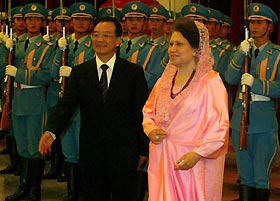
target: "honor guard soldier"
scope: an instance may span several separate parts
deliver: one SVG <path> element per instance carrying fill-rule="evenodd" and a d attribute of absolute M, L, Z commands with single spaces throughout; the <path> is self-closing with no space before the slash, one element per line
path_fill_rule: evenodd
<path fill-rule="evenodd" d="M 150 6 L 148 9 L 148 26 L 151 33 L 150 40 L 153 44 L 156 44 L 161 54 L 163 55 L 168 52 L 167 51 L 169 44 L 167 40 L 164 36 L 164 27 L 168 18 L 169 18 L 169 14 L 167 10 L 162 6 Z"/>
<path fill-rule="evenodd" d="M 69 7 L 71 18 L 71 23 L 74 30 L 74 38 L 68 45 L 66 37 L 61 37 L 58 41 L 58 45 L 60 49 L 57 50 L 54 60 L 52 68 L 51 73 L 54 79 L 59 79 L 59 77 L 69 78 L 72 68 L 93 58 L 94 54 L 94 51 L 92 47 L 92 39 L 89 31 L 94 25 L 94 21 L 97 15 L 96 11 L 92 5 L 87 3 L 82 2 L 78 2 L 71 5 L 70 9 Z M 62 147 L 63 153 L 65 157 L 67 184 L 68 194 L 65 200 L 74 201 L 78 200 L 79 188 L 79 152 L 80 116 L 80 111 L 77 107 L 75 114 L 72 118 L 72 122 L 70 124 L 66 129 L 65 134 L 61 137 Z M 67 53 L 67 66 L 62 66 L 62 50 L 68 46 Z"/>
<path fill-rule="evenodd" d="M 166 24 L 169 17 L 169 13 L 168 12 L 163 6 L 159 6 L 155 5 L 156 6 L 150 6 L 148 9 L 148 26 L 151 33 L 150 42 L 157 46 L 161 55 L 160 57 L 160 61 L 163 69 L 164 67 L 165 69 L 165 65 L 162 65 L 162 60 L 166 60 L 167 62 L 165 63 L 168 63 L 169 59 L 168 55 L 167 50 L 169 46 L 169 42 L 168 41 L 164 35 L 164 28 Z"/>
<path fill-rule="evenodd" d="M 38 141 L 40 138 L 40 132 L 44 131 L 44 127 L 46 119 L 46 114 L 47 108 L 45 98 L 45 86 L 49 84 L 51 78 L 49 70 L 51 63 L 49 59 L 52 55 L 51 49 L 43 42 L 43 38 L 40 33 L 41 28 L 42 28 L 47 17 L 47 10 L 41 4 L 31 3 L 23 7 L 22 12 L 26 25 L 28 38 L 23 42 L 17 44 L 14 65 L 6 65 L 6 75 L 14 78 L 14 95 L 12 105 L 12 112 L 13 128 L 16 139 L 18 151 L 21 158 L 20 179 L 19 189 L 13 195 L 6 197 L 6 201 L 24 200 L 33 201 L 37 201 L 41 200 L 41 182 L 44 169 L 44 162 L 38 150 Z M 10 49 L 13 45 L 12 39 L 8 39 L 6 42 L 6 47 Z"/>
<path fill-rule="evenodd" d="M 169 16 L 164 26 L 164 35 L 169 42 L 171 36 L 174 22 L 176 18 L 176 13 L 173 11 L 168 11 L 168 14 Z"/>
<path fill-rule="evenodd" d="M 54 20 L 52 16 L 53 10 L 48 10 L 48 15 L 46 24 L 48 28 L 48 35 L 49 35 L 51 40 L 49 41 L 52 42 L 55 40 L 56 36 L 56 26 Z"/>
<path fill-rule="evenodd" d="M 125 17 L 122 10 L 121 9 L 122 15 L 122 17 L 120 21 L 122 28 L 122 39 L 126 37 L 128 33 L 127 28 Z"/>
<path fill-rule="evenodd" d="M 50 171 L 45 174 L 43 178 L 44 179 L 52 179 L 56 178 L 58 182 L 62 182 L 66 180 L 63 169 L 64 159 L 63 152 L 62 154 L 61 140 L 57 138 L 52 147 L 52 151 L 50 156 L 51 166 Z M 61 10 L 60 6 L 52 11 L 52 17 L 54 24 L 56 27 L 56 33 L 54 39 L 53 37 L 52 47 L 55 52 L 59 49 L 58 46 L 58 41 L 63 35 L 63 30 L 62 23 L 65 27 L 66 35 L 67 38 L 71 30 L 71 18 L 69 8 L 65 7 Z M 57 79 L 52 79 L 47 91 L 47 93 L 48 117 L 51 113 L 53 108 L 56 104 L 59 98 L 59 93 L 60 89 L 59 80 Z M 56 71 L 55 76 L 57 73 Z M 49 35 L 44 35 L 47 36 Z M 52 59 L 54 58 L 49 58 Z"/>
<path fill-rule="evenodd" d="M 209 14 L 210 14 L 210 18 L 207 23 L 207 28 L 209 33 L 210 41 L 210 46 L 212 43 L 216 44 L 219 40 L 220 42 L 219 34 L 221 26 L 222 20 L 222 14 L 221 12 L 217 10 L 212 8 L 208 8 Z"/>
<path fill-rule="evenodd" d="M 228 97 L 229 113 L 231 117 L 232 112 L 232 108 L 234 100 L 233 99 L 234 96 L 233 93 L 236 92 L 236 86 L 229 85 L 225 80 L 225 73 L 226 71 L 232 55 L 235 50 L 236 50 L 236 46 L 233 44 L 228 40 L 228 36 L 231 30 L 232 22 L 231 18 L 223 13 L 221 28 L 219 34 L 220 42 L 217 43 L 218 47 L 219 45 L 221 49 L 218 56 L 219 58 L 219 65 L 217 65 L 217 70 L 220 74 L 228 93 Z"/>
<path fill-rule="evenodd" d="M 264 4 L 256 3 L 252 3 L 247 7 L 249 28 L 251 39 L 242 41 L 239 47 L 234 53 L 226 72 L 226 81 L 232 84 L 239 84 L 239 88 L 233 109 L 233 113 L 231 121 L 232 136 L 232 140 L 236 155 L 238 175 L 241 182 L 239 195 L 241 200 L 253 200 L 268 201 L 270 192 L 270 181 L 271 169 L 277 158 L 279 146 L 278 143 L 278 124 L 276 116 L 276 103 L 275 99 L 280 97 L 280 64 L 279 60 L 280 56 L 280 49 L 279 45 L 272 43 L 269 38 L 278 20 L 277 16 L 273 10 Z M 247 148 L 240 150 L 239 147 L 242 113 L 242 100 L 241 85 L 247 85 L 250 90 L 249 119 L 247 135 Z M 250 55 L 251 63 L 249 67 L 249 73 L 244 73 L 243 65 L 246 54 Z"/>
<path fill-rule="evenodd" d="M 20 46 L 16 44 L 20 44 L 27 39 L 26 26 L 23 17 L 22 12 L 23 6 L 18 6 L 11 9 L 11 16 L 13 23 L 14 30 L 13 37 L 13 43 L 15 44 L 16 50 L 14 51 L 20 51 L 19 47 Z M 19 167 L 19 157 L 16 145 L 16 142 L 12 126 L 12 123 L 10 123 L 10 129 L 7 131 L 6 136 L 6 144 L 11 163 L 8 167 L 0 171 L 0 174 L 9 174 L 13 173 L 17 175 L 19 174 L 18 169 L 19 171 L 18 165 Z M 5 68 L 7 63 L 5 63 L 5 65 L 1 64 L 1 75 L 2 81 L 5 72 Z M 0 55 L 7 55 L 9 50 L 5 48 L 1 50 L 5 51 Z M 7 57 L 3 56 L 3 58 L 7 58 L 8 56 Z M 4 45 L 1 47 L 5 47 Z"/>
<path fill-rule="evenodd" d="M 126 20 L 128 32 L 128 38 L 123 40 L 120 50 L 120 55 L 121 57 L 139 65 L 143 67 L 148 85 L 149 90 L 151 90 L 157 80 L 161 75 L 164 69 L 160 64 L 161 57 L 159 49 L 156 45 L 149 42 L 147 34 L 145 35 L 146 30 L 145 30 L 147 22 L 148 11 L 148 7 L 144 4 L 140 2 L 129 2 L 124 5 L 123 10 L 122 10 Z"/>

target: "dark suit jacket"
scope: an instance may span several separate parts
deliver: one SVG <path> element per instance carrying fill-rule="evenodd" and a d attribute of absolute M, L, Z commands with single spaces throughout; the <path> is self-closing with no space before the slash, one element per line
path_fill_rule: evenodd
<path fill-rule="evenodd" d="M 117 57 L 114 67 L 105 103 L 103 100 L 98 77 L 96 62 L 95 58 L 89 61 L 77 66 L 72 70 L 64 96 L 55 107 L 47 124 L 47 130 L 59 135 L 66 126 L 77 106 L 80 105 L 81 117 L 80 148 L 80 163 L 81 167 L 92 171 L 103 166 L 108 166 L 119 171 L 135 171 L 139 155 L 147 155 L 148 151 L 148 139 L 143 131 L 142 124 L 143 117 L 142 114 L 142 109 L 147 98 L 148 94 L 147 86 L 142 67 Z"/>

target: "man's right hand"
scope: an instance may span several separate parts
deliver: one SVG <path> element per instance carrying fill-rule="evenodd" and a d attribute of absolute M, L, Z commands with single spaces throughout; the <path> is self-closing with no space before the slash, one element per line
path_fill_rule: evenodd
<path fill-rule="evenodd" d="M 39 152 L 40 152 L 42 156 L 46 155 L 51 152 L 51 149 L 54 139 L 48 131 L 44 132 L 40 139 L 39 144 Z"/>

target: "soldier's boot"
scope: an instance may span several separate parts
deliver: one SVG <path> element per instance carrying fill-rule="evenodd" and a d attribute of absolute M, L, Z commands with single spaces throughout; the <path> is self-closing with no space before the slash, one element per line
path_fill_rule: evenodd
<path fill-rule="evenodd" d="M 66 167 L 66 171 L 67 183 L 67 187 L 68 193 L 66 197 L 63 201 L 78 201 L 79 195 L 79 166 L 77 163 L 73 163 L 67 162 L 65 163 Z"/>
<path fill-rule="evenodd" d="M 32 169 L 30 183 L 30 190 L 29 194 L 24 201 L 40 201 L 41 199 L 41 185 L 44 168 L 44 160 L 40 159 L 32 159 Z"/>
<path fill-rule="evenodd" d="M 0 174 L 9 174 L 16 173 L 17 170 L 18 172 L 19 161 L 19 157 L 17 149 L 15 137 L 13 136 L 7 136 L 6 139 L 6 144 L 10 160 L 10 165 L 8 165 L 4 170 L 3 168 L 0 172 Z"/>
<path fill-rule="evenodd" d="M 19 174 L 20 183 L 18 188 L 16 192 L 13 194 L 5 198 L 5 201 L 18 201 L 23 199 L 27 197 L 29 193 L 30 189 L 30 181 L 31 165 L 31 161 L 27 159 L 23 158 L 21 158 L 20 161 L 20 176 Z"/>
<path fill-rule="evenodd" d="M 0 130 L 1 138 L 0 136 L 1 139 L 5 139 L 6 144 L 7 142 L 6 141 L 5 137 L 6 139 L 7 135 L 7 131 L 4 130 Z M 1 154 L 5 155 L 3 154 L 8 154 L 7 144 L 6 145 L 5 145 L 4 149 L 0 150 L 0 154 L 3 155 Z"/>
<path fill-rule="evenodd" d="M 269 201 L 270 194 L 270 190 L 268 189 L 258 189 L 257 187 L 255 197 L 255 201 Z"/>
<path fill-rule="evenodd" d="M 250 187 L 245 185 L 240 185 L 239 188 L 239 198 L 231 201 L 255 201 L 255 193 L 256 189 L 254 187 Z"/>

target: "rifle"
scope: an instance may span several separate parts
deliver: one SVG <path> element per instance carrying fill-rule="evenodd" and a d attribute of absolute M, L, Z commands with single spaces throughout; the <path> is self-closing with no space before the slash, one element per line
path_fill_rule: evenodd
<path fill-rule="evenodd" d="M 242 97 L 242 117 L 240 125 L 240 132 L 239 149 L 242 150 L 246 150 L 247 146 L 247 134 L 249 122 L 250 102 L 250 90 L 249 86 L 245 85 L 242 85 L 242 91 L 241 89 Z M 244 24 L 245 32 L 245 39 L 248 40 L 249 36 L 248 22 L 247 17 L 247 7 L 248 3 L 247 0 L 244 0 L 244 12 L 245 26 Z M 246 52 L 244 63 L 244 73 L 250 73 L 250 64 L 251 58 L 250 60 L 249 52 Z"/>
<path fill-rule="evenodd" d="M 61 76 L 59 80 L 60 88 L 59 94 L 59 98 L 62 98 L 65 92 L 66 81 L 66 77 L 62 76 Z M 66 37 L 65 22 L 63 18 L 63 0 L 60 0 L 60 7 L 61 21 L 63 29 L 63 35 L 64 39 Z M 62 51 L 62 66 L 65 66 L 67 62 L 67 52 L 65 47 Z"/>
<path fill-rule="evenodd" d="M 4 101 L 2 113 L 1 117 L 0 128 L 4 129 L 5 130 L 9 130 L 10 126 L 10 122 L 12 103 L 12 93 L 14 78 L 10 76 L 7 75 L 4 80 L 5 84 L 4 95 Z M 9 31 L 10 37 L 12 40 L 12 27 L 11 10 L 11 1 L 9 1 L 8 10 L 8 18 L 10 33 Z M 15 54 L 14 47 L 13 47 L 9 49 L 8 58 L 8 63 L 9 65 L 13 65 L 13 59 Z"/>

